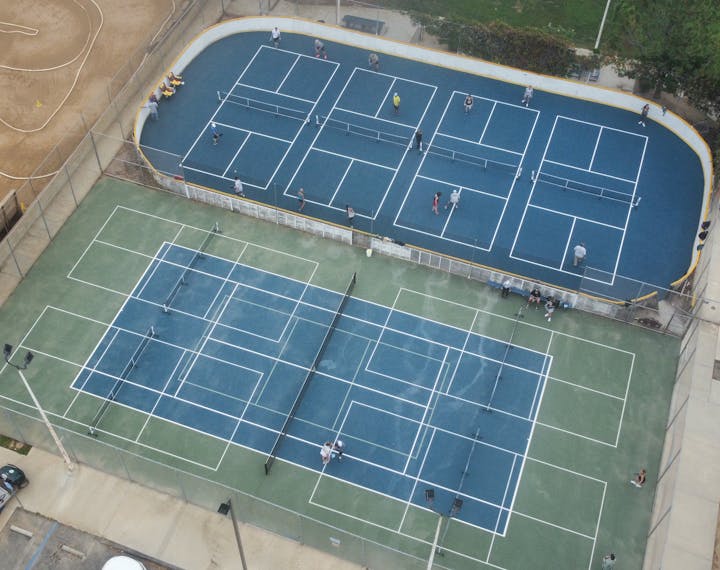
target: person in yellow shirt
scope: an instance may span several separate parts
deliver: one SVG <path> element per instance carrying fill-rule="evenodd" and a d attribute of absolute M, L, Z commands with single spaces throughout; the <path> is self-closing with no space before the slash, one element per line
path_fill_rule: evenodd
<path fill-rule="evenodd" d="M 401 101 L 400 97 L 396 91 L 393 96 L 393 105 L 395 114 L 399 114 L 399 110 Z"/>

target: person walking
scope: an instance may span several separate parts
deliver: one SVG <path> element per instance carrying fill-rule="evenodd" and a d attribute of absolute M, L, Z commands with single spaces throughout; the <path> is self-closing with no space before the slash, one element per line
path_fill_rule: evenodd
<path fill-rule="evenodd" d="M 300 188 L 297 194 L 297 196 L 299 204 L 298 211 L 303 211 L 306 202 L 305 198 L 304 189 Z"/>
<path fill-rule="evenodd" d="M 615 554 L 611 552 L 602 558 L 602 570 L 614 570 L 616 558 Z"/>
<path fill-rule="evenodd" d="M 450 207 L 452 211 L 458 207 L 460 194 L 456 187 L 451 193 L 448 201 L 444 208 L 446 210 Z"/>
<path fill-rule="evenodd" d="M 329 464 L 332 458 L 332 452 L 333 444 L 330 442 L 325 442 L 322 446 L 320 452 L 321 458 L 323 465 Z"/>
<path fill-rule="evenodd" d="M 368 60 L 369 66 L 373 71 L 378 72 L 379 70 L 379 56 L 375 53 L 374 52 L 369 54 L 369 56 Z"/>
<path fill-rule="evenodd" d="M 439 215 L 439 210 L 438 212 L 440 198 L 442 194 L 441 192 L 436 192 L 434 195 L 432 205 L 432 211 L 433 211 L 435 215 Z"/>
<path fill-rule="evenodd" d="M 352 228 L 354 227 L 354 223 L 355 213 L 354 209 L 348 204 L 347 203 L 345 207 L 346 209 L 346 213 L 349 226 Z"/>
<path fill-rule="evenodd" d="M 334 443 L 332 449 L 332 456 L 337 458 L 337 460 L 341 462 L 344 454 L 345 446 L 343 440 L 337 439 Z"/>
<path fill-rule="evenodd" d="M 415 145 L 421 155 L 423 150 L 422 144 L 422 140 L 423 136 L 422 129 L 418 128 L 415 134 Z"/>
<path fill-rule="evenodd" d="M 525 90 L 521 103 L 528 107 L 534 94 L 534 90 L 532 86 L 528 85 Z"/>
<path fill-rule="evenodd" d="M 545 305 L 546 312 L 544 316 L 550 322 L 556 306 L 555 300 L 551 296 L 547 298 Z"/>
<path fill-rule="evenodd" d="M 399 114 L 399 110 L 401 101 L 401 99 L 398 93 L 396 92 L 395 92 L 392 99 L 394 111 L 395 115 Z"/>
<path fill-rule="evenodd" d="M 221 137 L 222 137 L 222 133 L 220 133 L 217 126 L 215 122 L 211 122 L 211 131 L 212 135 L 213 145 L 217 145 Z"/>
<path fill-rule="evenodd" d="M 464 101 L 464 110 L 465 114 L 469 114 L 473 106 L 474 102 L 473 97 L 468 93 Z"/>
<path fill-rule="evenodd" d="M 271 40 L 275 48 L 278 48 L 280 44 L 281 39 L 281 35 L 278 27 L 276 25 L 271 32 Z"/>
<path fill-rule="evenodd" d="M 243 186 L 241 181 L 238 176 L 235 176 L 233 187 L 234 193 L 242 197 L 245 197 Z"/>
<path fill-rule="evenodd" d="M 646 126 L 646 122 L 649 112 L 650 108 L 649 104 L 645 104 L 641 109 L 641 113 L 640 120 L 637 122 L 644 127 Z"/>
<path fill-rule="evenodd" d="M 573 260 L 573 266 L 577 267 L 577 266 L 583 262 L 587 254 L 587 251 L 584 243 L 581 242 L 575 246 L 573 250 L 574 257 Z"/>

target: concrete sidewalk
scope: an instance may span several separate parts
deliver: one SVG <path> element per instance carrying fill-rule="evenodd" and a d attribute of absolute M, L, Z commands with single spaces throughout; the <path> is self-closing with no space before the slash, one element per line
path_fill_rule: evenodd
<path fill-rule="evenodd" d="M 34 447 L 26 457 L 4 448 L 0 448 L 0 465 L 13 462 L 24 470 L 30 482 L 0 515 L 0 527 L 4 527 L 13 511 L 21 504 L 26 510 L 38 513 L 67 525 L 110 540 L 169 565 L 188 570 L 242 568 L 230 518 L 193 506 L 175 498 L 79 464 L 70 473 L 60 458 Z M 303 569 L 324 570 L 357 570 L 361 567 L 243 523 L 240 528 L 248 566 L 250 570 Z"/>

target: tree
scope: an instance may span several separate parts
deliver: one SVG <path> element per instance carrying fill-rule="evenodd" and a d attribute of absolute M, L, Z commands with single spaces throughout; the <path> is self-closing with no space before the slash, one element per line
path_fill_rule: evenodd
<path fill-rule="evenodd" d="M 654 90 L 656 98 L 663 91 L 675 94 L 683 94 L 697 106 L 706 110 L 720 111 L 720 13 L 717 8 L 717 0 L 618 0 L 614 5 L 607 38 L 610 49 L 614 51 L 615 63 L 619 69 Z"/>

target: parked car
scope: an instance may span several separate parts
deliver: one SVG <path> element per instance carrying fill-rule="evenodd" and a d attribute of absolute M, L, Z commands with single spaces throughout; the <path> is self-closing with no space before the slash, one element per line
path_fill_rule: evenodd
<path fill-rule="evenodd" d="M 0 484 L 0 512 L 3 510 L 14 494 L 27 485 L 29 481 L 22 470 L 16 466 L 9 464 L 0 468 L 0 480 L 2 484 Z"/>

